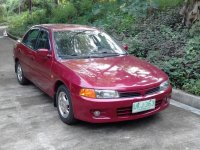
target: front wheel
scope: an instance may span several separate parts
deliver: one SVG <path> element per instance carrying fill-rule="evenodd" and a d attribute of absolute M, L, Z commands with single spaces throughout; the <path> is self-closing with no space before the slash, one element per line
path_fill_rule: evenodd
<path fill-rule="evenodd" d="M 16 69 L 15 67 L 16 71 L 16 73 L 18 82 L 22 85 L 24 85 L 28 84 L 28 80 L 27 79 L 24 75 L 22 68 L 19 62 L 16 62 L 16 67 L 15 65 Z"/>
<path fill-rule="evenodd" d="M 56 97 L 57 109 L 60 117 L 63 122 L 69 125 L 73 124 L 76 122 L 76 118 L 75 120 L 74 115 L 72 105 L 70 94 L 70 93 L 67 88 L 63 85 L 61 85 L 58 89 L 56 95 Z"/>

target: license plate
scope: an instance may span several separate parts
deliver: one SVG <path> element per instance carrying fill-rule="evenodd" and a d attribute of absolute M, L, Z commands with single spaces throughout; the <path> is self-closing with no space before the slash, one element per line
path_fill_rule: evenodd
<path fill-rule="evenodd" d="M 155 105 L 156 101 L 155 99 L 150 99 L 152 100 L 149 100 L 138 102 L 133 103 L 132 108 L 132 113 L 136 113 L 145 111 L 153 109 L 155 109 Z"/>

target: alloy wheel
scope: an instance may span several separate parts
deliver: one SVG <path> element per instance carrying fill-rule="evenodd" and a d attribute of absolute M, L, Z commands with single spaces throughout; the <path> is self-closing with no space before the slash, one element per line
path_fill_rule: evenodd
<path fill-rule="evenodd" d="M 67 118 L 69 115 L 70 109 L 69 100 L 65 92 L 60 92 L 58 96 L 58 105 L 60 113 L 61 114 L 63 118 Z"/>

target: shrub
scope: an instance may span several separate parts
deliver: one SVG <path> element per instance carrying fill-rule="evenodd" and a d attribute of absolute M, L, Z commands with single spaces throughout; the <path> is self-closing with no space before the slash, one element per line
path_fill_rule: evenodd
<path fill-rule="evenodd" d="M 153 0 L 158 6 L 160 9 L 164 9 L 164 10 L 168 8 L 172 8 L 183 3 L 185 1 L 183 0 Z"/>
<path fill-rule="evenodd" d="M 0 5 L 0 23 L 6 22 L 5 21 L 4 17 L 6 10 L 4 5 Z"/>
<path fill-rule="evenodd" d="M 82 15 L 86 14 L 87 16 L 88 13 L 88 11 L 89 13 L 91 9 L 92 11 L 93 1 L 94 0 L 74 0 L 73 3 L 75 7 L 78 11 L 77 13 L 80 15 Z"/>
<path fill-rule="evenodd" d="M 51 22 L 54 23 L 71 23 L 73 18 L 74 17 L 75 17 L 77 12 L 73 4 L 69 2 L 64 5 L 60 5 L 55 8 L 52 13 L 53 13 L 52 16 Z"/>
<path fill-rule="evenodd" d="M 155 1 L 149 0 L 133 0 L 135 1 L 129 0 L 123 0 L 124 3 L 120 7 L 122 11 L 128 13 L 130 15 L 134 16 L 138 18 L 139 18 L 143 17 L 141 18 L 147 17 L 153 10 L 158 8 L 157 3 L 153 2 Z"/>
<path fill-rule="evenodd" d="M 181 20 L 175 18 L 179 18 L 178 16 L 178 12 L 173 9 L 167 12 L 155 15 L 148 19 L 141 25 L 141 23 L 136 24 L 135 27 L 137 30 L 137 35 L 131 37 L 124 41 L 129 43 L 130 53 L 143 58 L 159 67 L 169 75 L 171 81 L 173 86 L 184 90 L 194 94 L 200 95 L 199 88 L 200 82 L 199 84 L 200 74 L 200 46 L 199 48 L 200 42 L 200 30 L 199 25 L 200 27 L 200 22 L 197 22 L 192 29 L 185 29 L 181 27 Z"/>
<path fill-rule="evenodd" d="M 94 17 L 93 18 L 92 24 L 95 26 L 102 28 L 117 39 L 121 39 L 122 36 L 127 36 L 131 35 L 132 32 L 134 32 L 133 26 L 135 21 L 135 17 L 131 15 L 126 12 L 121 11 L 120 6 L 122 4 L 116 3 L 115 3 L 112 1 L 108 2 L 103 2 L 99 4 L 94 5 L 93 8 L 92 12 Z"/>
<path fill-rule="evenodd" d="M 28 27 L 25 26 L 25 23 L 28 17 L 27 16 L 28 12 L 25 12 L 20 15 L 16 15 L 8 18 L 9 27 L 8 30 L 10 33 L 18 37 L 21 37 L 25 32 Z"/>
<path fill-rule="evenodd" d="M 195 80 L 191 79 L 186 81 L 188 82 L 183 86 L 183 90 L 188 91 L 186 92 L 192 93 L 196 95 L 200 95 L 200 80 Z"/>
<path fill-rule="evenodd" d="M 48 18 L 47 20 L 45 13 L 46 15 L 46 10 L 37 10 L 31 13 L 33 14 L 28 13 L 30 12 L 24 12 L 19 15 L 14 15 L 16 16 L 9 17 L 8 22 L 9 20 L 9 26 L 8 31 L 12 34 L 18 37 L 19 37 L 23 36 L 27 29 L 28 29 L 33 25 L 45 23 L 48 23 Z"/>

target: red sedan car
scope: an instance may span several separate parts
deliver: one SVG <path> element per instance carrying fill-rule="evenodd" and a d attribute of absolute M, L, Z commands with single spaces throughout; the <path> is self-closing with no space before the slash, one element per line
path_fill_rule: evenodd
<path fill-rule="evenodd" d="M 31 28 L 25 35 L 22 40 L 15 45 L 14 52 L 15 70 L 19 83 L 23 85 L 30 81 L 54 99 L 54 105 L 57 106 L 58 112 L 61 119 L 64 123 L 73 124 L 77 119 L 89 122 L 96 123 L 116 122 L 119 121 L 132 120 L 149 116 L 163 110 L 169 106 L 169 101 L 172 90 L 168 77 L 164 72 L 152 65 L 129 54 L 107 34 L 102 31 L 92 27 L 76 25 L 55 25 L 50 24 L 46 25 L 38 25 Z"/>

